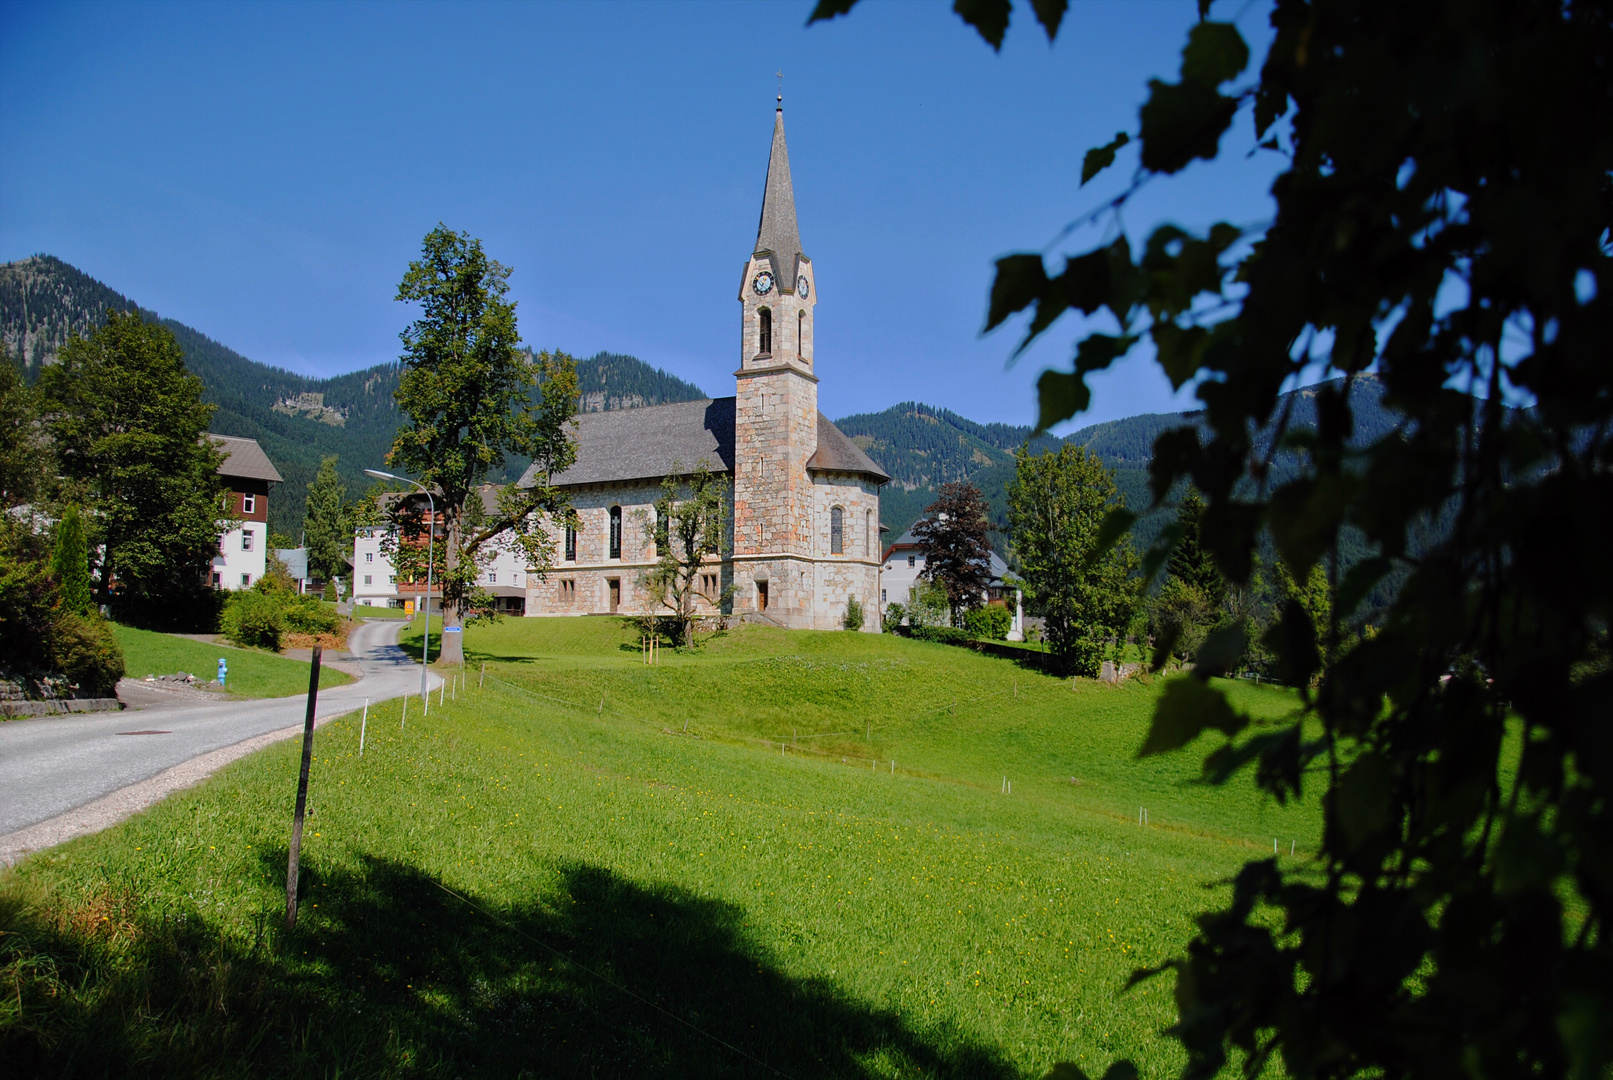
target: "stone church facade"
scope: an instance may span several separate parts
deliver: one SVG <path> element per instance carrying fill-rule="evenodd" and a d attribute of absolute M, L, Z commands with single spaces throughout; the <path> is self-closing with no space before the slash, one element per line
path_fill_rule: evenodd
<path fill-rule="evenodd" d="M 795 628 L 839 629 L 852 597 L 864 608 L 864 630 L 878 632 L 881 553 L 878 497 L 889 476 L 818 411 L 812 332 L 818 295 L 814 265 L 801 249 L 781 109 L 777 111 L 757 241 L 740 280 L 741 338 L 735 397 L 584 414 L 577 418 L 578 461 L 554 481 L 568 490 L 583 525 L 575 534 L 553 537 L 558 558 L 545 580 L 527 576 L 527 615 L 567 615 L 644 612 L 649 602 L 640 580 L 654 566 L 653 508 L 665 476 L 691 473 L 700 463 L 730 479 L 727 555 L 712 559 L 701 590 L 714 599 L 733 588 L 721 611 Z M 704 599 L 701 609 L 716 614 L 718 605 Z"/>

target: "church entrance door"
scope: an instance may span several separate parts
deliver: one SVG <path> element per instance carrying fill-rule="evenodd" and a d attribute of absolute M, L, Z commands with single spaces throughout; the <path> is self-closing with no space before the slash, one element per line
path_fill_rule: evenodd
<path fill-rule="evenodd" d="M 620 606 L 621 586 L 620 579 L 608 579 L 609 605 L 609 610 L 612 614 L 618 612 Z"/>

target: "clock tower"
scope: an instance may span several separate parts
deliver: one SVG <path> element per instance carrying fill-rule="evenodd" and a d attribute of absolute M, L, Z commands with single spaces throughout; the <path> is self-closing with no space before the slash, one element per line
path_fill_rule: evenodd
<path fill-rule="evenodd" d="M 818 294 L 813 265 L 801 250 L 781 104 L 777 110 L 757 239 L 743 272 L 739 297 L 742 307 L 741 344 L 735 408 L 734 491 L 734 572 L 737 607 L 747 607 L 794 626 L 812 609 L 813 484 L 807 466 L 818 446 L 817 380 L 813 362 L 813 320 Z"/>

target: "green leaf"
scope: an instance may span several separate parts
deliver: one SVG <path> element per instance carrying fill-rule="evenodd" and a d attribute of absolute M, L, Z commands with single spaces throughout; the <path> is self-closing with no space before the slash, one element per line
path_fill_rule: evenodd
<path fill-rule="evenodd" d="M 1250 718 L 1233 710 L 1222 691 L 1197 678 L 1183 677 L 1168 681 L 1156 707 L 1150 731 L 1138 755 L 1144 757 L 1175 750 L 1193 742 L 1206 728 L 1215 728 L 1230 736 L 1234 735 L 1248 724 Z"/>
<path fill-rule="evenodd" d="M 1168 174 L 1180 171 L 1196 158 L 1213 160 L 1218 152 L 1219 139 L 1230 124 L 1236 112 L 1238 102 L 1222 95 L 1211 86 L 1195 81 L 1171 84 L 1151 79 L 1149 99 L 1140 110 L 1143 167 L 1153 172 Z"/>
<path fill-rule="evenodd" d="M 1363 598 L 1392 569 L 1392 559 L 1380 556 L 1363 560 L 1350 567 L 1340 584 L 1337 595 L 1337 609 L 1340 616 L 1345 617 L 1353 613 Z"/>
<path fill-rule="evenodd" d="M 1130 1060 L 1122 1060 L 1114 1063 L 1106 1070 L 1102 1080 L 1138 1080 L 1139 1073 L 1135 1065 Z"/>
<path fill-rule="evenodd" d="M 991 290 L 987 322 L 983 332 L 989 332 L 1013 314 L 1041 300 L 1048 290 L 1048 281 L 1041 254 L 1014 254 L 998 259 L 996 263 L 997 271 Z"/>
<path fill-rule="evenodd" d="M 1247 646 L 1247 628 L 1244 620 L 1240 619 L 1228 625 L 1217 628 L 1207 636 L 1197 652 L 1192 675 L 1203 680 L 1223 675 L 1235 665 L 1243 656 Z"/>
<path fill-rule="evenodd" d="M 1050 42 L 1055 39 L 1068 6 L 1068 0 L 1031 0 L 1032 10 L 1044 29 Z"/>
<path fill-rule="evenodd" d="M 1285 603 L 1281 618 L 1270 627 L 1262 641 L 1276 655 L 1279 665 L 1278 675 L 1292 684 L 1305 685 L 1320 666 L 1321 659 L 1314 625 L 1309 614 L 1298 600 L 1291 598 Z"/>
<path fill-rule="evenodd" d="M 996 50 L 1000 50 L 1009 22 L 1011 10 L 1010 0 L 954 0 L 953 9 L 965 23 L 975 28 L 982 38 Z"/>
<path fill-rule="evenodd" d="M 808 25 L 820 21 L 827 21 L 842 15 L 848 14 L 859 0 L 818 0 L 808 20 Z"/>
<path fill-rule="evenodd" d="M 1083 186 L 1097 174 L 1113 164 L 1118 150 L 1130 143 L 1130 136 L 1125 132 L 1117 132 L 1114 140 L 1103 146 L 1091 149 L 1086 154 L 1083 160 L 1080 183 Z"/>
<path fill-rule="evenodd" d="M 1195 375 L 1201 366 L 1201 357 L 1210 335 L 1208 330 L 1201 326 L 1182 327 L 1171 321 L 1157 321 L 1151 329 L 1151 336 L 1155 345 L 1158 362 L 1170 380 L 1173 390 L 1178 390 Z"/>
<path fill-rule="evenodd" d="M 1044 1076 L 1041 1080 L 1090 1080 L 1089 1075 L 1076 1064 L 1069 1062 L 1058 1062 Z"/>
<path fill-rule="evenodd" d="M 1097 535 L 1096 543 L 1089 557 L 1089 562 L 1095 563 L 1101 559 L 1137 520 L 1137 515 L 1124 507 L 1113 507 L 1105 517 Z"/>
<path fill-rule="evenodd" d="M 1090 403 L 1090 390 L 1081 378 L 1075 374 L 1049 370 L 1042 373 L 1037 382 L 1039 407 L 1038 422 L 1035 430 L 1038 434 L 1086 409 Z"/>
<path fill-rule="evenodd" d="M 1340 778 L 1334 804 L 1343 833 L 1352 850 L 1358 849 L 1389 824 L 1393 791 L 1393 779 L 1386 761 L 1379 753 L 1367 752 L 1357 759 Z"/>
<path fill-rule="evenodd" d="M 1248 65 L 1250 50 L 1233 24 L 1220 22 L 1202 21 L 1190 30 L 1188 43 L 1183 51 L 1181 71 L 1182 80 L 1202 83 L 1214 87 L 1239 75 Z"/>

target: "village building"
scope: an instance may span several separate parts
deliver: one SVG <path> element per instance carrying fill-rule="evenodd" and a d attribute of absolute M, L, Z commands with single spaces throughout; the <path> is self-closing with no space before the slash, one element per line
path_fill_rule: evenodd
<path fill-rule="evenodd" d="M 818 410 L 813 338 L 819 292 L 816 268 L 801 248 L 781 107 L 775 122 L 757 238 L 740 281 L 741 335 L 735 396 L 578 416 L 576 463 L 552 481 L 568 491 L 582 527 L 554 537 L 557 561 L 545 578 L 526 578 L 525 614 L 555 616 L 645 611 L 653 604 L 642 580 L 655 565 L 654 506 L 665 477 L 687 476 L 701 465 L 730 479 L 727 552 L 702 573 L 700 611 L 736 614 L 793 628 L 839 629 L 853 599 L 867 612 L 863 630 L 879 631 L 880 489 L 890 477 Z"/>
<path fill-rule="evenodd" d="M 893 602 L 905 607 L 909 604 L 913 587 L 925 571 L 926 559 L 923 547 L 911 527 L 887 547 L 883 555 L 880 604 L 882 610 Z M 1014 615 L 1007 640 L 1023 641 L 1024 625 L 1022 590 L 1008 583 L 1009 567 L 994 550 L 989 555 L 990 582 L 981 597 L 982 603 L 1001 605 Z"/>
<path fill-rule="evenodd" d="M 361 527 L 355 531 L 353 561 L 353 604 L 358 607 L 418 607 L 426 595 L 427 584 L 424 578 L 400 580 L 385 543 L 391 526 Z M 526 555 L 518 545 L 502 537 L 491 542 L 492 560 L 480 570 L 480 585 L 493 599 L 493 606 L 501 615 L 526 615 L 527 578 Z M 415 503 L 423 524 L 433 528 L 439 542 L 443 535 L 440 523 L 433 520 L 426 498 L 416 494 L 380 496 L 383 511 L 392 500 L 403 498 Z M 496 491 L 490 484 L 480 490 L 484 514 L 497 513 Z M 432 610 L 437 612 L 441 599 L 441 584 L 433 580 L 430 593 Z"/>
<path fill-rule="evenodd" d="M 236 519 L 235 525 L 220 536 L 218 551 L 212 559 L 210 584 L 215 588 L 229 590 L 248 589 L 266 574 L 269 542 L 268 502 L 270 487 L 284 480 L 256 440 L 208 433 L 206 437 L 224 452 L 224 458 L 217 470 L 225 482 L 224 509 L 226 516 Z"/>

